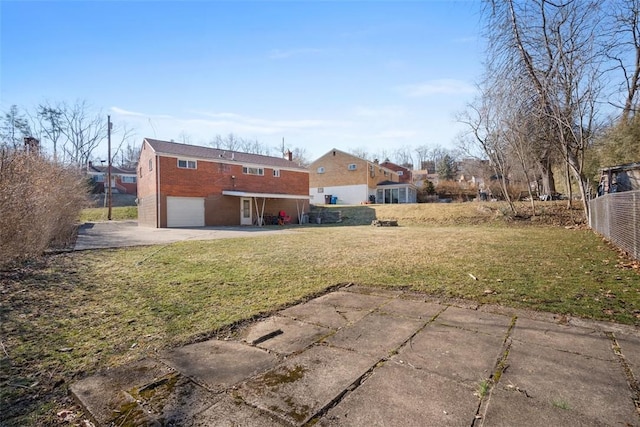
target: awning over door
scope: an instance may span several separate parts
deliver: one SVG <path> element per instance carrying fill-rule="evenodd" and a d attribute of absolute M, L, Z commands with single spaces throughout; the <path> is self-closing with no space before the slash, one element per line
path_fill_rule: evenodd
<path fill-rule="evenodd" d="M 225 190 L 221 193 L 226 196 L 231 196 L 248 198 L 252 198 L 254 201 L 257 215 L 258 215 L 257 222 L 259 226 L 262 226 L 264 222 L 264 210 L 266 199 L 287 199 L 296 200 L 296 204 L 298 219 L 298 223 L 302 224 L 302 215 L 304 214 L 305 204 L 311 197 L 308 195 L 295 195 L 289 194 L 267 193 L 262 193 L 226 190 Z M 263 199 L 260 207 L 258 203 L 258 199 Z M 302 201 L 302 205 L 300 206 L 300 201 Z"/>

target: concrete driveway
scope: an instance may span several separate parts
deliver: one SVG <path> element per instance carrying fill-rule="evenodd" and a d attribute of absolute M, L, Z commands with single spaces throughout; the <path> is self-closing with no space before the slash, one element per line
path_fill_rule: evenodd
<path fill-rule="evenodd" d="M 269 227 L 208 227 L 186 228 L 161 228 L 139 227 L 136 221 L 111 221 L 107 222 L 84 223 L 79 230 L 74 249 L 77 251 L 82 250 L 167 244 L 187 240 L 207 240 L 228 238 L 255 237 L 276 234 L 289 233 L 293 232 L 285 228 Z"/>

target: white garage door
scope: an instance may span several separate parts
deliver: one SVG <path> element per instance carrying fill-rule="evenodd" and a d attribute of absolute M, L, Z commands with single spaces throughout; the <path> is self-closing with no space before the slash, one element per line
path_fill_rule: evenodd
<path fill-rule="evenodd" d="M 203 226 L 205 225 L 204 216 L 204 198 L 182 197 L 167 197 L 167 227 L 184 227 Z"/>

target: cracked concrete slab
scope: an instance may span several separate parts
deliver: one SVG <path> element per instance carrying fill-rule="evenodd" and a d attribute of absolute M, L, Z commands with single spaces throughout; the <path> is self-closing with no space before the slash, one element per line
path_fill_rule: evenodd
<path fill-rule="evenodd" d="M 361 353 L 369 354 L 381 358 L 388 356 L 391 352 L 395 350 L 421 328 L 426 323 L 422 320 L 396 317 L 390 315 L 371 313 L 355 324 L 344 327 L 335 334 L 324 340 L 330 345 L 352 350 Z"/>
<path fill-rule="evenodd" d="M 502 352 L 503 339 L 495 336 L 438 324 L 429 324 L 398 352 L 397 359 L 410 366 L 446 377 L 476 387 L 481 381 L 486 380 L 492 375 L 497 361 Z"/>
<path fill-rule="evenodd" d="M 338 329 L 345 326 L 350 323 L 356 322 L 369 313 L 368 310 L 351 309 L 334 307 L 333 306 L 310 302 L 285 309 L 280 314 L 296 320 L 300 320 L 334 329 Z"/>
<path fill-rule="evenodd" d="M 276 416 L 293 425 L 302 425 L 308 421 L 317 413 L 336 399 L 370 369 L 376 364 L 377 358 L 342 349 L 325 346 L 314 346 L 303 353 L 289 358 L 281 365 L 242 384 L 234 393 L 246 402 Z"/>
<path fill-rule="evenodd" d="M 500 379 L 500 386 L 519 388 L 533 399 L 547 405 L 570 408 L 605 424 L 624 425 L 635 418 L 637 423 L 637 414 L 625 376 L 617 360 L 606 360 L 521 342 L 513 341 L 507 359 L 507 367 Z"/>
<path fill-rule="evenodd" d="M 247 378 L 269 369 L 276 365 L 278 357 L 263 350 L 238 342 L 210 340 L 175 349 L 166 353 L 162 358 L 165 363 L 213 391 L 221 391 L 242 381 Z"/>
<path fill-rule="evenodd" d="M 135 399 L 128 391 L 141 387 L 167 375 L 176 372 L 163 364 L 150 359 L 143 359 L 124 366 L 103 371 L 72 384 L 70 388 L 71 393 L 99 424 L 106 425 L 121 416 L 123 411 L 135 411 L 139 418 L 148 419 L 141 408 L 137 408 Z"/>
<path fill-rule="evenodd" d="M 180 423 L 175 424 L 187 427 L 209 427 L 213 426 L 220 427 L 279 427 L 283 426 L 282 420 L 256 408 L 245 404 L 239 399 L 235 399 L 225 395 L 216 403 L 205 410 L 195 415 L 190 419 L 185 419 Z"/>
<path fill-rule="evenodd" d="M 398 364 L 395 357 L 374 371 L 357 389 L 347 395 L 337 406 L 333 408 L 317 424 L 324 427 L 345 426 L 359 427 L 380 426 L 471 426 L 479 404 L 479 398 L 474 395 L 475 389 L 436 374 L 415 369 L 403 364 Z"/>
<path fill-rule="evenodd" d="M 510 330 L 513 316 L 504 311 L 441 304 L 384 290 L 373 292 L 355 285 L 274 314 L 270 319 L 252 324 L 243 331 L 245 340 L 211 340 L 166 351 L 158 360 L 150 358 L 97 374 L 71 385 L 71 391 L 100 425 L 285 426 L 297 426 L 309 422 L 324 426 L 347 425 L 464 425 L 473 427 L 503 425 L 613 425 L 640 426 L 640 414 L 634 404 L 636 382 L 629 373 L 640 373 L 640 328 L 550 315 L 519 316 Z M 499 355 L 507 355 L 502 371 L 488 395 L 483 394 L 480 385 L 495 369 Z M 617 339 L 622 356 L 615 354 L 611 336 Z"/>
<path fill-rule="evenodd" d="M 435 322 L 442 324 L 498 336 L 504 338 L 512 321 L 512 317 L 503 315 L 490 313 L 476 310 L 472 310 L 455 307 L 449 307 L 437 317 Z"/>
<path fill-rule="evenodd" d="M 365 310 L 373 310 L 389 302 L 390 298 L 386 297 L 374 295 L 360 294 L 354 292 L 336 291 L 331 293 L 321 296 L 310 301 L 310 303 L 324 304 L 333 307 L 338 307 Z"/>
<path fill-rule="evenodd" d="M 615 360 L 615 355 L 612 351 L 612 342 L 605 334 L 597 330 L 527 319 L 518 319 L 511 336 L 515 340 L 550 348 L 598 358 L 606 360 Z"/>
<path fill-rule="evenodd" d="M 241 336 L 244 341 L 262 348 L 282 354 L 290 354 L 300 351 L 316 342 L 331 332 L 332 329 L 303 322 L 280 316 L 273 316 L 269 318 L 255 323 L 248 328 Z"/>
<path fill-rule="evenodd" d="M 635 376 L 635 380 L 639 382 L 638 386 L 640 387 L 640 336 L 623 333 L 614 334 L 620 348 L 622 354 L 631 368 Z"/>

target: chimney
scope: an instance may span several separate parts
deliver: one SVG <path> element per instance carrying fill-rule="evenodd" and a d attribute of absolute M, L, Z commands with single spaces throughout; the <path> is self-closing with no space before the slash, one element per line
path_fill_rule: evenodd
<path fill-rule="evenodd" d="M 284 154 L 285 154 L 286 158 L 288 161 L 292 161 L 292 157 L 293 153 L 292 154 L 291 150 L 287 150 Z"/>

